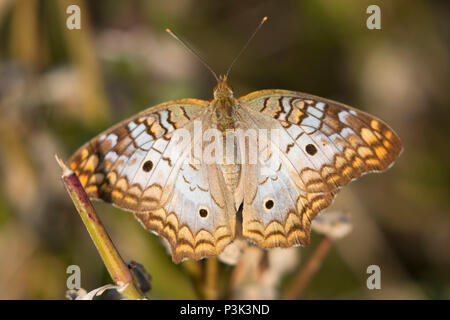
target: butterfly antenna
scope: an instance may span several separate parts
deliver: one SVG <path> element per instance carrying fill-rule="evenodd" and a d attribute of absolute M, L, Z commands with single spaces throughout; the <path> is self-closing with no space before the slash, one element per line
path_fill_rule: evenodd
<path fill-rule="evenodd" d="M 190 45 L 178 37 L 171 29 L 167 28 L 166 31 L 167 32 L 174 38 L 180 42 L 183 46 L 186 49 L 192 54 L 212 73 L 215 78 L 218 83 L 219 81 L 219 79 L 217 75 L 214 71 L 201 56 L 192 49 Z"/>
<path fill-rule="evenodd" d="M 266 21 L 267 21 L 268 17 L 266 15 L 261 21 L 259 25 L 258 25 L 253 33 L 247 41 L 240 51 L 236 56 L 230 65 L 230 66 L 227 71 L 226 76 L 227 79 L 228 77 L 228 76 L 233 66 L 238 59 L 246 49 L 259 30 Z"/>

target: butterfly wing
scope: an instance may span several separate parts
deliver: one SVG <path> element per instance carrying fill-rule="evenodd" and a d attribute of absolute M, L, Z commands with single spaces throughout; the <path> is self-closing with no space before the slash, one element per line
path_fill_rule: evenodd
<path fill-rule="evenodd" d="M 284 247 L 309 243 L 310 221 L 323 209 L 329 206 L 340 187 L 365 173 L 385 170 L 391 165 L 402 149 L 400 140 L 393 130 L 382 121 L 368 114 L 336 102 L 305 94 L 282 90 L 265 90 L 252 93 L 239 99 L 241 106 L 241 117 L 253 122 L 253 126 L 258 128 L 277 129 L 277 141 L 269 141 L 269 156 L 260 155 L 257 165 L 248 165 L 243 171 L 246 176 L 245 197 L 243 212 L 243 234 L 263 247 L 269 248 L 280 246 Z"/>
<path fill-rule="evenodd" d="M 193 136 L 194 124 L 198 120 L 202 127 L 208 126 L 207 111 L 209 102 L 195 99 L 183 99 L 162 104 L 147 110 L 117 125 L 101 134 L 84 145 L 69 159 L 69 165 L 77 174 L 89 197 L 93 199 L 101 199 L 123 209 L 132 211 L 145 228 L 162 236 L 169 243 L 173 260 L 177 263 L 186 258 L 199 259 L 206 256 L 216 255 L 234 238 L 234 204 L 233 197 L 226 188 L 220 188 L 223 183 L 223 177 L 216 165 L 197 163 L 191 155 L 196 143 L 184 138 Z"/>

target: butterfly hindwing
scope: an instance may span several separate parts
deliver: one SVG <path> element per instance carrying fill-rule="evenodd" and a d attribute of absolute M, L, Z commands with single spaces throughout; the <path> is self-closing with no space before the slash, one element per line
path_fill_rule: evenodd
<path fill-rule="evenodd" d="M 293 174 L 295 170 L 284 153 L 276 153 L 277 146 L 270 144 L 271 152 L 267 155 L 262 153 L 257 164 L 244 166 L 243 173 L 245 177 L 244 196 L 242 232 L 244 236 L 264 248 L 283 247 L 290 247 L 296 245 L 305 245 L 309 244 L 310 223 L 319 211 L 329 206 L 336 192 L 318 193 L 305 193 L 299 185 L 303 184 L 299 177 Z"/>

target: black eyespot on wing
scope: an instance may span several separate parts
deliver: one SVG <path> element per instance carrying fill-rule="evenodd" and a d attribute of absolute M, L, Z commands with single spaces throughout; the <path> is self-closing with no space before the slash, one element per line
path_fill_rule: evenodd
<path fill-rule="evenodd" d="M 207 210 L 203 208 L 202 207 L 199 211 L 199 213 L 200 217 L 205 218 L 208 216 L 208 210 Z"/>
<path fill-rule="evenodd" d="M 143 164 L 142 169 L 146 172 L 148 172 L 152 170 L 153 166 L 153 162 L 149 160 L 147 161 Z"/>
<path fill-rule="evenodd" d="M 264 205 L 265 205 L 265 208 L 269 210 L 273 208 L 274 206 L 274 201 L 272 200 L 267 200 Z"/>
<path fill-rule="evenodd" d="M 309 155 L 313 155 L 317 153 L 317 148 L 312 144 L 308 144 L 307 146 L 306 144 L 305 150 Z"/>

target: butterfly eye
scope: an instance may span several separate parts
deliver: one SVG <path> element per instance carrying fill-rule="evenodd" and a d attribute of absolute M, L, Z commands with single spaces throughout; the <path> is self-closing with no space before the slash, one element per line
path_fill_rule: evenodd
<path fill-rule="evenodd" d="M 208 210 L 204 208 L 200 208 L 202 209 L 199 209 L 199 213 L 200 217 L 205 218 L 208 216 Z"/>
<path fill-rule="evenodd" d="M 148 171 L 152 170 L 153 166 L 153 162 L 149 160 L 147 161 L 143 164 L 142 169 L 146 172 L 150 172 Z"/>
<path fill-rule="evenodd" d="M 306 144 L 305 150 L 309 155 L 313 155 L 317 153 L 317 148 L 312 144 L 308 144 L 307 146 Z"/>
<path fill-rule="evenodd" d="M 269 210 L 273 208 L 274 206 L 274 201 L 270 199 L 268 200 L 266 200 L 264 204 L 265 208 Z"/>

